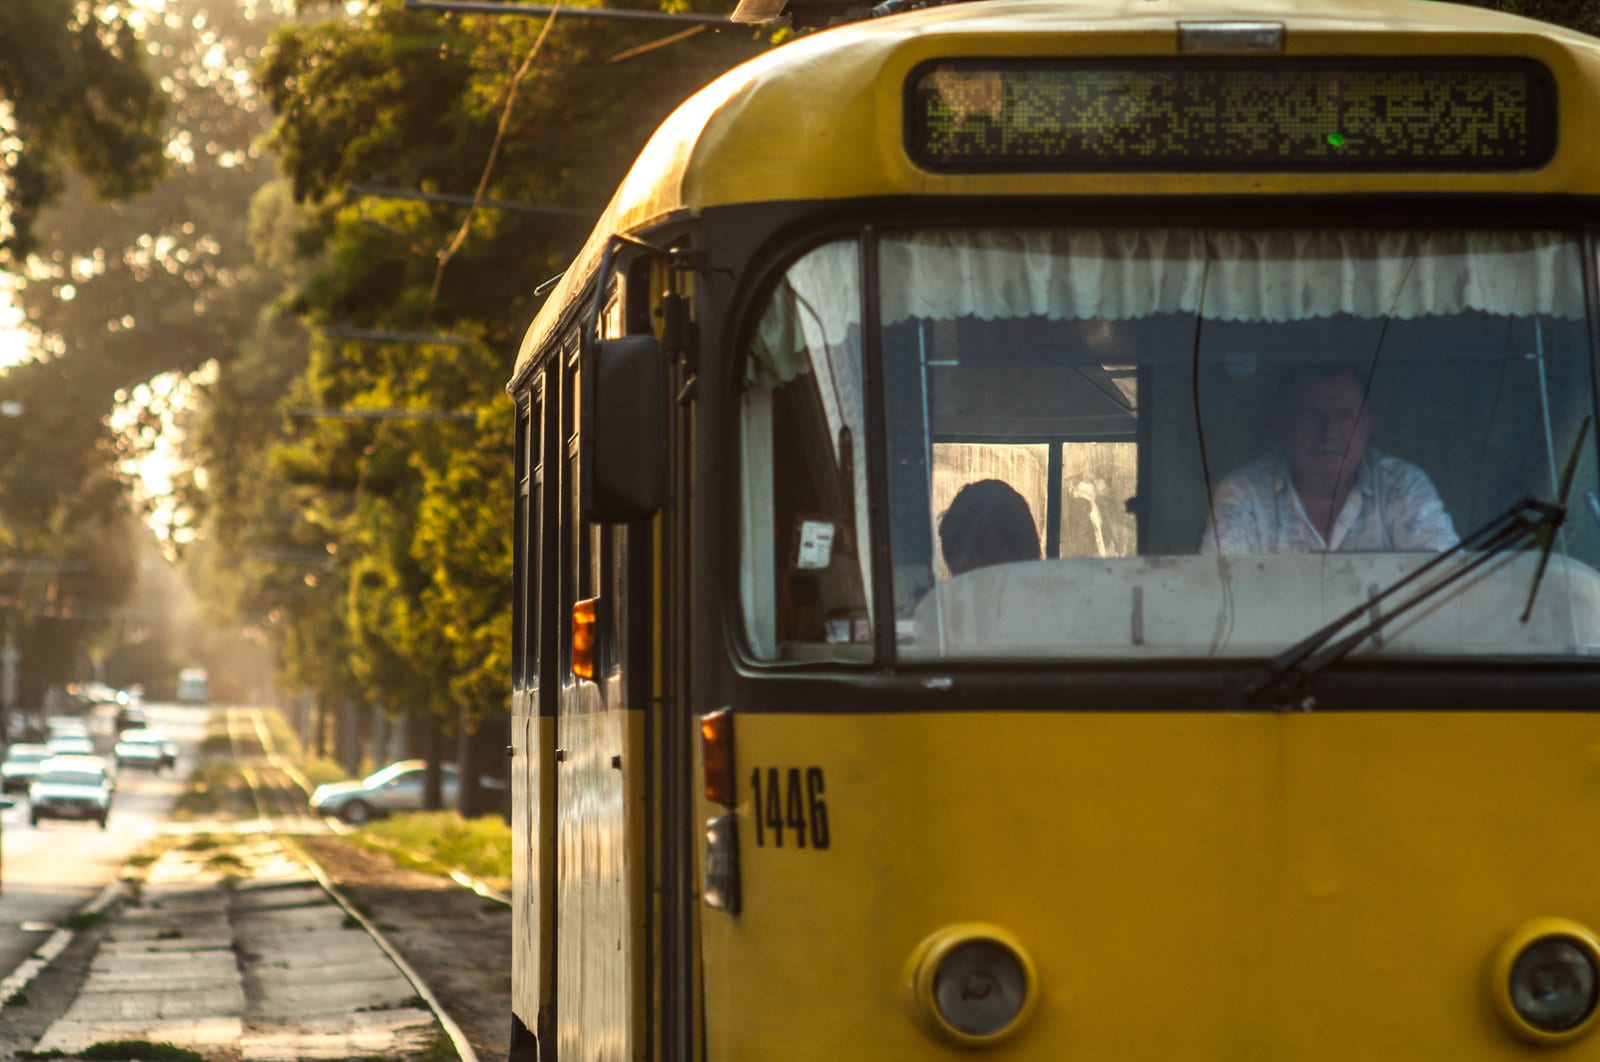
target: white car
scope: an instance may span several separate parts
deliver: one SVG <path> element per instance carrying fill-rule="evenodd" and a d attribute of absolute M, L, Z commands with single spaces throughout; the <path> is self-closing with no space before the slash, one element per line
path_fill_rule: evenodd
<path fill-rule="evenodd" d="M 106 829 L 114 788 L 103 761 L 98 757 L 52 757 L 42 764 L 38 774 L 29 787 L 30 823 L 36 827 L 45 818 L 96 821 L 102 829 Z"/>
<path fill-rule="evenodd" d="M 95 755 L 97 751 L 92 739 L 86 735 L 67 735 L 53 736 L 48 739 L 47 746 L 52 756 L 71 755 Z"/>
<path fill-rule="evenodd" d="M 46 721 L 46 727 L 49 737 L 76 736 L 88 736 L 89 732 L 87 720 L 76 716 L 58 716 L 49 716 Z"/>
<path fill-rule="evenodd" d="M 395 762 L 363 779 L 320 785 L 310 797 L 310 809 L 321 814 L 336 816 L 348 823 L 357 824 L 397 811 L 422 810 L 425 761 L 419 759 Z M 454 806 L 458 782 L 456 767 L 449 765 L 441 765 L 442 801 L 446 807 Z"/>
<path fill-rule="evenodd" d="M 175 767 L 177 758 L 177 745 L 158 731 L 143 729 L 132 729 L 123 732 L 114 746 L 113 755 L 118 771 L 127 768 L 142 768 L 157 772 L 163 769 Z"/>
<path fill-rule="evenodd" d="M 0 760 L 0 792 L 26 792 L 42 763 L 50 757 L 51 751 L 45 744 L 15 743 L 6 748 L 3 760 Z"/>

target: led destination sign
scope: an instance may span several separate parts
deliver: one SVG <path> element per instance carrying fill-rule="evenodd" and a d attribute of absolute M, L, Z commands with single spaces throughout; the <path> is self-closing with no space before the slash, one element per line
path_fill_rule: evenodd
<path fill-rule="evenodd" d="M 914 71 L 907 90 L 907 144 L 913 160 L 927 169 L 946 172 L 1201 171 L 1454 171 L 1521 170 L 1542 166 L 1554 154 L 1556 121 L 1554 83 L 1542 66 L 1527 60 L 1499 59 L 1085 61 L 965 59 L 928 63 Z"/>

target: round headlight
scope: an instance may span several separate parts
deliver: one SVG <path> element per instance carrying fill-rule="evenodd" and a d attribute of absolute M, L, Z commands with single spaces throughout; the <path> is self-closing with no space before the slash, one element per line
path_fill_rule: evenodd
<path fill-rule="evenodd" d="M 991 926 L 958 926 L 945 930 L 926 941 L 913 959 L 913 990 L 920 1008 L 938 1031 L 963 1045 L 978 1046 L 994 1042 L 1014 1032 L 1035 1003 L 1036 983 L 1031 964 L 1017 942 L 1002 930 Z"/>
<path fill-rule="evenodd" d="M 993 941 L 972 941 L 958 946 L 945 956 L 934 974 L 933 999 L 940 1016 L 955 1029 L 970 1036 L 985 1037 L 995 1035 L 1016 1019 L 1027 996 L 1027 980 L 1020 962 L 1012 952 Z"/>
<path fill-rule="evenodd" d="M 1587 1034 L 1595 1026 L 1597 1005 L 1600 1001 L 1600 939 L 1586 928 L 1566 919 L 1541 918 L 1523 926 L 1504 943 L 1495 962 L 1495 998 L 1503 1018 L 1516 1034 L 1532 1042 L 1553 1045 L 1567 1042 Z"/>
<path fill-rule="evenodd" d="M 1572 938 L 1554 936 L 1538 939 L 1524 948 L 1512 964 L 1509 989 L 1513 1006 L 1521 1017 L 1536 1028 L 1549 1032 L 1564 1032 L 1576 1027 L 1593 1012 L 1596 1003 L 1597 973 L 1593 956 Z"/>

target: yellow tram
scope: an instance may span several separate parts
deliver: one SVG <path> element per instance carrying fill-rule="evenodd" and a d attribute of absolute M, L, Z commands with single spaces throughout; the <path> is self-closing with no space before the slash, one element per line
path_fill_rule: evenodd
<path fill-rule="evenodd" d="M 872 17 L 801 38 L 727 74 L 688 101 L 655 135 L 526 335 L 509 388 L 519 416 L 513 773 L 517 855 L 513 1057 L 549 1059 L 1500 1059 L 1600 1057 L 1600 717 L 1600 485 L 1595 434 L 1600 42 L 1525 19 L 1421 0 L 984 0 Z"/>

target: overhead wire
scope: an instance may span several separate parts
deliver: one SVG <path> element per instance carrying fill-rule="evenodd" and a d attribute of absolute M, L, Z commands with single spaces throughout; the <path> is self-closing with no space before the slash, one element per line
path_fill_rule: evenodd
<path fill-rule="evenodd" d="M 513 106 L 522 82 L 530 70 L 559 14 L 561 3 L 557 0 L 543 24 L 538 36 L 512 79 L 497 127 L 496 134 L 471 203 L 455 236 L 447 247 L 439 253 L 435 276 L 430 290 L 427 309 L 423 320 L 430 320 L 441 287 L 445 267 L 465 240 L 474 216 L 485 197 L 490 179 L 509 124 Z"/>

